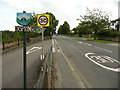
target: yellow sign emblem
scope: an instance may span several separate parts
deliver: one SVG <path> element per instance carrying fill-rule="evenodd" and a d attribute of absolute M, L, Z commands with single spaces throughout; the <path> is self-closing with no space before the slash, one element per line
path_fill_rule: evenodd
<path fill-rule="evenodd" d="M 37 26 L 40 27 L 49 27 L 49 15 L 47 14 L 38 14 L 37 17 Z"/>

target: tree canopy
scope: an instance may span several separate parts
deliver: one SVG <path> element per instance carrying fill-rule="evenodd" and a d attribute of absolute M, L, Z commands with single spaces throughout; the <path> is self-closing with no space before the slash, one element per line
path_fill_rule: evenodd
<path fill-rule="evenodd" d="M 62 26 L 61 24 L 58 30 L 58 34 L 68 34 L 70 31 L 70 27 L 67 21 L 66 20 Z"/>
<path fill-rule="evenodd" d="M 60 21 L 56 19 L 54 15 L 54 14 L 51 13 L 51 12 L 47 12 L 43 14 L 49 14 L 50 16 L 50 26 L 48 27 L 44 27 L 46 28 L 44 33 L 46 36 L 50 35 L 50 33 L 54 34 L 56 31 L 56 26 L 57 26 L 59 22 Z M 34 11 L 31 16 L 31 24 L 30 22 L 29 26 L 33 27 L 34 30 L 40 29 L 37 27 L 37 16 Z"/>
<path fill-rule="evenodd" d="M 92 31 L 90 32 L 94 33 L 94 37 L 96 40 L 96 36 L 98 32 L 105 29 L 109 29 L 110 24 L 110 20 L 109 19 L 110 13 L 103 12 L 101 9 L 95 8 L 93 10 L 89 10 L 87 7 L 86 14 L 82 16 L 80 14 L 80 18 L 77 20 L 80 20 L 80 24 L 79 24 L 78 28 L 82 28 L 79 30 L 84 30 L 84 31 L 88 30 L 88 32 Z"/>

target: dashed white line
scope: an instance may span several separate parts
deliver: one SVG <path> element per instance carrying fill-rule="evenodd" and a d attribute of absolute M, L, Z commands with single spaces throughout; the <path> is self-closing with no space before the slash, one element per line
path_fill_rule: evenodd
<path fill-rule="evenodd" d="M 93 45 L 86 43 L 85 43 L 84 44 L 91 46 Z"/>
<path fill-rule="evenodd" d="M 112 51 L 105 49 L 95 46 L 95 48 L 97 48 L 101 50 L 107 51 L 108 52 L 112 52 Z M 92 44 L 80 42 L 77 42 L 81 44 L 81 43 L 84 44 L 91 46 L 92 46 Z"/>
<path fill-rule="evenodd" d="M 60 50 L 58 49 L 59 54 L 60 52 Z"/>
<path fill-rule="evenodd" d="M 40 56 L 41 58 L 42 61 L 42 55 Z M 44 56 L 43 54 L 43 58 L 44 60 Z"/>
<path fill-rule="evenodd" d="M 85 44 L 91 46 L 92 46 L 92 45 L 88 43 L 78 42 L 78 43 L 82 44 L 80 43 Z"/>
<path fill-rule="evenodd" d="M 77 42 L 80 43 L 84 43 L 82 42 Z"/>
<path fill-rule="evenodd" d="M 53 52 L 55 52 L 55 48 L 53 46 Z"/>
<path fill-rule="evenodd" d="M 108 52 L 112 52 L 112 51 L 105 49 L 95 46 L 95 48 L 97 48 Z"/>
<path fill-rule="evenodd" d="M 55 51 L 55 44 L 53 38 L 52 40 L 52 44 L 53 48 L 52 47 L 53 54 Z"/>
<path fill-rule="evenodd" d="M 52 43 L 54 46 L 54 40 L 52 38 Z"/>

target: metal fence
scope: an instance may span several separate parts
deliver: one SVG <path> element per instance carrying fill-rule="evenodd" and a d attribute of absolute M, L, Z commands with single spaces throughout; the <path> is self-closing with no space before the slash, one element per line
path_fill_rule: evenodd
<path fill-rule="evenodd" d="M 40 75 L 38 81 L 35 85 L 34 88 L 40 88 L 38 89 L 47 88 L 51 88 L 51 75 L 52 61 L 52 45 L 48 52 L 45 56 L 45 57 L 43 61 L 43 65 L 41 67 Z M 46 78 L 47 76 L 47 80 Z M 47 85 L 46 83 L 47 81 Z"/>

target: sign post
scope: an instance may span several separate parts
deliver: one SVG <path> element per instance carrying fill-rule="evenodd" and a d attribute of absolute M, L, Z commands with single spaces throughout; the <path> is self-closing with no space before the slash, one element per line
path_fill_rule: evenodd
<path fill-rule="evenodd" d="M 27 29 L 23 27 L 23 55 L 24 65 L 23 63 L 24 67 L 23 65 L 24 71 L 24 88 L 28 87 L 27 86 L 26 83 L 27 85 L 26 81 L 27 83 L 27 74 L 26 70 L 27 72 L 26 68 L 27 70 L 26 61 L 26 34 L 25 29 Z"/>
<path fill-rule="evenodd" d="M 43 27 L 49 27 L 49 15 L 47 14 L 38 14 L 37 17 L 37 25 L 38 27 L 42 27 L 42 61 L 44 57 L 43 58 L 44 52 L 44 46 L 43 48 L 44 44 L 43 46 L 44 40 L 44 34 Z"/>
<path fill-rule="evenodd" d="M 23 55 L 24 65 L 23 63 L 24 67 L 23 65 L 24 71 L 24 88 L 27 88 L 27 72 L 26 59 L 26 27 L 24 26 L 26 26 L 30 23 L 31 19 L 31 14 L 30 13 L 26 13 L 24 10 L 23 13 L 17 13 L 17 23 L 23 26 Z"/>
<path fill-rule="evenodd" d="M 43 58 L 44 52 L 43 47 L 44 49 L 43 45 L 44 39 L 44 32 L 42 27 L 42 61 L 44 57 Z"/>

